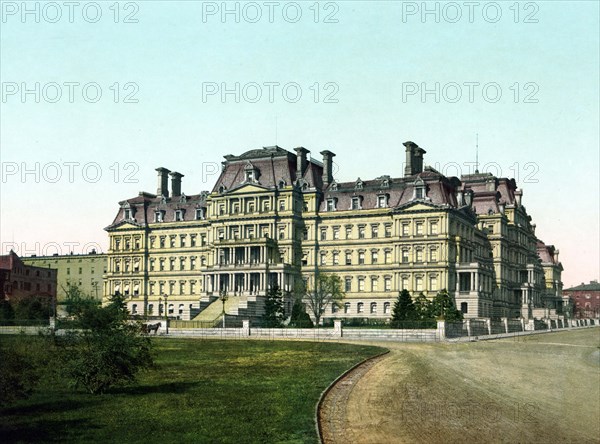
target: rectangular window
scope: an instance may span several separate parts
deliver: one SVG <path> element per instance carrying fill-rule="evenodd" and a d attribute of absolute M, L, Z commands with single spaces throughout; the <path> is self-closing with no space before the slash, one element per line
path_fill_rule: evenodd
<path fill-rule="evenodd" d="M 170 259 L 170 270 L 173 271 L 175 270 L 175 259 Z"/>
<path fill-rule="evenodd" d="M 339 227 L 334 227 L 333 230 L 333 238 L 334 240 L 338 240 L 339 238 Z"/>
<path fill-rule="evenodd" d="M 387 207 L 387 199 L 385 195 L 382 195 L 378 196 L 378 206 L 379 208 L 383 208 Z"/>
<path fill-rule="evenodd" d="M 431 276 L 430 279 L 429 286 L 429 290 L 434 291 L 436 291 L 438 286 L 437 281 L 437 276 Z"/>
<path fill-rule="evenodd" d="M 415 280 L 416 291 L 419 292 L 423 291 L 423 278 L 421 277 L 416 277 Z"/>
<path fill-rule="evenodd" d="M 402 236 L 409 236 L 409 232 L 410 226 L 408 223 L 404 223 L 403 225 L 402 223 Z"/>
<path fill-rule="evenodd" d="M 333 199 L 328 199 L 327 202 L 327 211 L 335 211 L 336 209 L 335 200 Z"/>
<path fill-rule="evenodd" d="M 358 279 L 358 291 L 363 292 L 365 289 L 365 279 L 361 277 L 359 278 Z"/>
<path fill-rule="evenodd" d="M 186 247 L 186 237 L 185 235 L 181 235 L 180 238 L 180 246 L 182 247 Z"/>
<path fill-rule="evenodd" d="M 284 211 L 286 206 L 285 204 L 285 200 L 280 200 L 279 203 L 279 211 Z"/>
<path fill-rule="evenodd" d="M 432 221 L 430 225 L 430 234 L 435 235 L 439 234 L 438 233 L 438 222 L 436 221 Z"/>
<path fill-rule="evenodd" d="M 377 278 L 373 278 L 371 281 L 371 291 L 375 292 L 378 291 L 378 280 Z"/>
<path fill-rule="evenodd" d="M 345 280 L 345 292 L 350 292 L 351 290 L 351 288 L 352 278 L 348 277 L 346 277 Z"/>
<path fill-rule="evenodd" d="M 154 217 L 154 222 L 163 222 L 163 212 L 160 211 L 156 211 Z"/>
<path fill-rule="evenodd" d="M 351 201 L 351 209 L 354 210 L 360 209 L 360 199 L 357 197 L 353 197 Z"/>
<path fill-rule="evenodd" d="M 359 239 L 364 239 L 365 237 L 365 227 L 363 226 L 359 226 L 358 231 L 358 235 Z"/>
<path fill-rule="evenodd" d="M 326 254 L 325 252 L 321 252 L 320 257 L 320 265 L 326 265 Z"/>
<path fill-rule="evenodd" d="M 377 238 L 378 236 L 378 226 L 375 225 L 371 227 L 371 237 L 373 238 Z"/>
<path fill-rule="evenodd" d="M 433 262 L 437 262 L 438 260 L 438 254 L 437 249 L 430 249 L 430 261 Z"/>
<path fill-rule="evenodd" d="M 352 253 L 350 252 L 346 252 L 345 255 L 345 264 L 347 265 L 351 265 L 352 263 Z"/>
<path fill-rule="evenodd" d="M 339 252 L 333 252 L 333 265 L 339 265 Z"/>
<path fill-rule="evenodd" d="M 349 226 L 345 228 L 345 231 L 346 239 L 351 239 L 352 233 L 352 228 L 353 227 Z"/>
<path fill-rule="evenodd" d="M 418 235 L 423 235 L 423 223 L 421 222 L 417 222 L 415 226 L 415 234 Z"/>
<path fill-rule="evenodd" d="M 419 249 L 416 250 L 416 255 L 415 262 L 423 262 L 423 250 Z"/>
<path fill-rule="evenodd" d="M 196 258 L 194 257 L 190 257 L 190 270 L 194 270 L 196 265 Z"/>
<path fill-rule="evenodd" d="M 390 264 L 391 262 L 391 252 L 390 250 L 386 250 L 385 253 L 385 262 L 386 264 Z"/>
<path fill-rule="evenodd" d="M 384 280 L 384 290 L 387 292 L 391 291 L 391 279 L 390 277 L 386 277 Z"/>
<path fill-rule="evenodd" d="M 378 253 L 377 251 L 373 251 L 371 254 L 371 260 L 372 264 L 377 264 L 378 260 Z"/>
<path fill-rule="evenodd" d="M 407 276 L 403 276 L 401 279 L 402 289 L 410 290 L 409 289 L 409 279 Z"/>
<path fill-rule="evenodd" d="M 171 236 L 170 239 L 170 246 L 171 248 L 175 248 L 175 236 Z"/>
<path fill-rule="evenodd" d="M 408 263 L 409 261 L 409 252 L 406 248 L 405 250 L 402 250 L 402 262 L 404 263 Z"/>
<path fill-rule="evenodd" d="M 159 244 L 160 248 L 165 248 L 165 244 L 166 240 L 164 236 L 161 236 L 160 239 Z"/>
<path fill-rule="evenodd" d="M 193 280 L 191 283 L 190 281 L 190 294 L 192 294 L 192 295 L 196 293 L 196 284 Z"/>
<path fill-rule="evenodd" d="M 183 219 L 183 212 L 180 210 L 176 210 L 174 213 L 174 221 L 182 221 Z"/>
<path fill-rule="evenodd" d="M 195 247 L 196 245 L 196 235 L 190 235 L 190 245 L 191 247 Z"/>
<path fill-rule="evenodd" d="M 196 220 L 200 220 L 204 219 L 204 213 L 203 209 L 200 208 L 195 210 L 195 218 Z"/>
<path fill-rule="evenodd" d="M 359 252 L 358 259 L 358 261 L 359 265 L 363 265 L 365 262 L 365 253 L 363 252 Z"/>
<path fill-rule="evenodd" d="M 326 240 L 327 236 L 327 230 L 326 228 L 322 228 L 320 232 L 320 240 Z"/>
<path fill-rule="evenodd" d="M 392 226 L 388 224 L 386 224 L 385 227 L 385 237 L 387 238 L 391 237 L 392 231 Z"/>

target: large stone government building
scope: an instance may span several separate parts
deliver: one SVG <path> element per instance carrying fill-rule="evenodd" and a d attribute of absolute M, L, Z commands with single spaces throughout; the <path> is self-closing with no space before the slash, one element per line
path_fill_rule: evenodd
<path fill-rule="evenodd" d="M 188 196 L 181 191 L 182 174 L 158 167 L 158 188 L 156 194 L 140 192 L 138 196 L 122 201 L 114 221 L 107 228 L 110 238 L 104 296 L 118 292 L 128 296 L 128 305 L 133 314 L 164 315 L 162 303 L 167 295 L 169 316 L 191 319 L 211 304 L 220 304 L 219 295 L 228 293 L 228 314 L 260 316 L 267 287 L 276 283 L 286 292 L 288 310 L 295 281 L 305 279 L 310 287 L 317 272 L 337 274 L 344 282 L 346 296 L 342 308 L 328 307 L 324 317 L 355 317 L 388 318 L 399 291 L 407 288 L 414 297 L 421 292 L 430 298 L 442 289 L 447 289 L 466 318 L 491 317 L 542 318 L 562 313 L 561 268 L 557 250 L 539 240 L 514 179 L 498 178 L 488 173 L 449 178 L 423 163 L 424 150 L 412 142 L 405 142 L 406 160 L 402 177 L 384 175 L 374 179 L 337 182 L 332 171 L 334 152 L 322 151 L 322 163 L 309 157 L 309 151 L 301 146 L 293 153 L 276 146 L 248 151 L 238 156 L 226 154 L 221 173 L 212 191 Z"/>

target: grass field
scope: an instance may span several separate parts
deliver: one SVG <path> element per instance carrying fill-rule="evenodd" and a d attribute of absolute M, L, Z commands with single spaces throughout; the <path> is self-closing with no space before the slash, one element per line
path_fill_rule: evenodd
<path fill-rule="evenodd" d="M 600 329 L 594 328 L 472 343 L 401 344 L 386 343 L 392 352 L 360 380 L 352 392 L 347 406 L 346 433 L 335 442 L 378 443 L 600 443 Z"/>
<path fill-rule="evenodd" d="M 0 442 L 104 442 L 127 443 L 131 442 L 158 443 L 182 442 L 209 443 L 317 443 L 314 422 L 314 409 L 321 391 L 341 373 L 359 361 L 382 351 L 377 347 L 329 343 L 175 339 L 156 339 L 156 369 L 141 374 L 138 385 L 118 388 L 100 396 L 75 393 L 59 381 L 45 381 L 34 396 L 11 407 L 0 410 Z"/>

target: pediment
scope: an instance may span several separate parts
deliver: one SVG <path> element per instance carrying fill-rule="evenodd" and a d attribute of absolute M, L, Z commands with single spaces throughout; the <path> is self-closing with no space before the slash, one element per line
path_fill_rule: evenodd
<path fill-rule="evenodd" d="M 267 188 L 260 185 L 254 184 L 244 184 L 239 187 L 229 191 L 228 194 L 243 194 L 259 192 L 263 192 L 268 189 Z"/>

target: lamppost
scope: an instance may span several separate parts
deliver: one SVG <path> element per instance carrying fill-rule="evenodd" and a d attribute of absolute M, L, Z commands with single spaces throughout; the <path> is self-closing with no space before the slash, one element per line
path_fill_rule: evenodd
<path fill-rule="evenodd" d="M 168 297 L 165 293 L 163 296 L 164 297 L 165 307 L 165 333 L 168 334 Z"/>
<path fill-rule="evenodd" d="M 221 290 L 220 293 L 220 301 L 221 299 L 223 305 L 222 312 L 222 327 L 225 328 L 225 304 L 228 299 L 228 296 L 226 291 L 225 290 Z"/>

